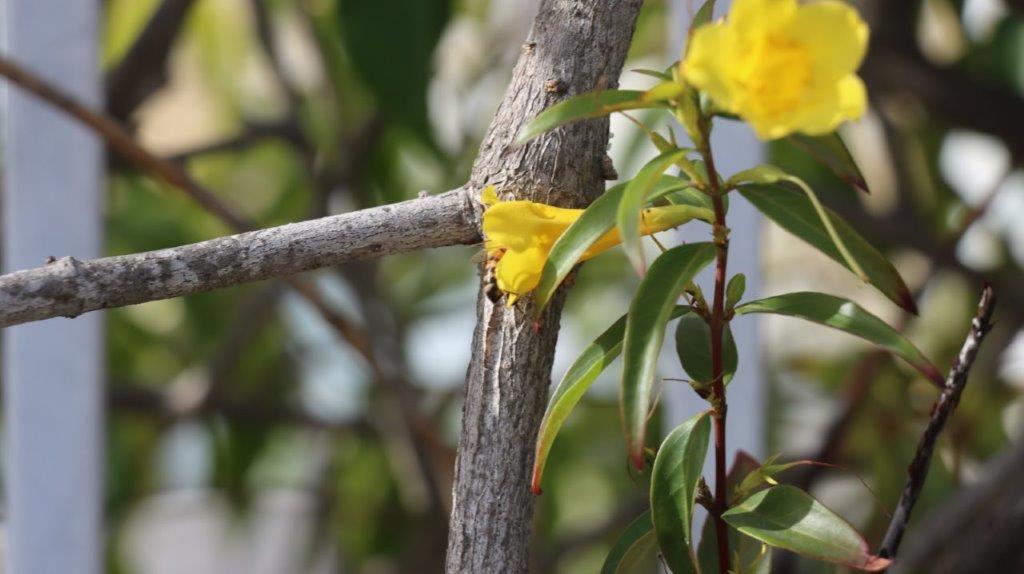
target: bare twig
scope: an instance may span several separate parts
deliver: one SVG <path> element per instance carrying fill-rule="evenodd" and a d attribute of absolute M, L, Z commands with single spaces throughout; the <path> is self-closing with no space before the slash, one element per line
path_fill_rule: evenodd
<path fill-rule="evenodd" d="M 139 104 L 165 83 L 167 76 L 167 61 L 169 53 L 181 30 L 188 14 L 196 0 L 164 0 L 156 10 L 135 42 L 117 67 L 107 77 L 107 108 L 113 117 L 121 121 L 126 121 Z"/>
<path fill-rule="evenodd" d="M 304 148 L 307 144 L 296 124 L 286 119 L 285 121 L 265 123 L 261 122 L 247 122 L 242 131 L 235 135 L 168 156 L 167 160 L 179 164 L 194 158 L 211 154 L 235 152 L 272 138 L 283 140 L 300 148 Z"/>
<path fill-rule="evenodd" d="M 107 142 L 111 149 L 143 170 L 156 176 L 181 189 L 206 209 L 237 230 L 249 230 L 256 227 L 249 219 L 238 214 L 172 162 L 157 157 L 137 144 L 129 133 L 113 119 L 89 109 L 67 94 L 50 85 L 39 77 L 4 57 L 0 57 L 0 73 L 21 88 L 29 92 L 81 122 L 94 131 Z"/>
<path fill-rule="evenodd" d="M 986 285 L 979 303 L 977 313 L 972 321 L 971 329 L 947 377 L 944 390 L 933 407 L 930 420 L 920 440 L 914 457 L 908 469 L 908 478 L 879 552 L 880 556 L 886 558 L 894 557 L 904 533 L 915 503 L 925 482 L 931 459 L 938 437 L 959 401 L 982 341 L 991 328 L 991 322 L 995 301 L 994 290 Z"/>

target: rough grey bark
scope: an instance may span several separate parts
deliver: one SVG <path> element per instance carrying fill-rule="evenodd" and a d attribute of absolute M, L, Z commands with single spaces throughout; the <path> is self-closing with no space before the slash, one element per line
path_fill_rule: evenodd
<path fill-rule="evenodd" d="M 481 290 L 477 305 L 478 322 L 473 341 L 472 361 L 469 367 L 455 480 L 446 569 L 450 573 L 527 572 L 534 499 L 529 488 L 534 439 L 546 400 L 563 296 L 559 295 L 548 305 L 535 330 L 530 297 L 511 307 L 491 303 Z M 477 191 L 492 183 L 505 198 L 530 199 L 560 206 L 584 207 L 603 191 L 602 162 L 607 147 L 608 123 L 606 119 L 591 120 L 560 128 L 518 148 L 511 145 L 523 125 L 548 106 L 576 93 L 616 86 L 642 0 L 543 0 L 513 73 L 511 83 L 483 142 L 471 176 L 470 188 Z"/>
<path fill-rule="evenodd" d="M 468 195 L 462 188 L 442 194 L 354 212 L 228 236 L 193 244 L 150 252 L 82 261 L 65 256 L 39 267 L 0 276 L 0 327 L 60 316 L 73 317 L 94 310 L 128 305 L 208 291 L 242 283 L 289 275 L 309 270 L 425 248 L 479 242 L 477 220 Z"/>

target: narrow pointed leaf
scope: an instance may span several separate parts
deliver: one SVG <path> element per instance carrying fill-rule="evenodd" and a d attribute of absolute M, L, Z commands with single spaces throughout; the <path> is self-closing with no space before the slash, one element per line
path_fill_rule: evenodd
<path fill-rule="evenodd" d="M 699 414 L 680 425 L 667 437 L 660 447 L 653 467 L 650 492 L 652 520 L 662 555 L 674 574 L 697 572 L 696 557 L 693 546 L 692 517 L 697 486 L 706 456 L 711 428 L 709 412 Z"/>
<path fill-rule="evenodd" d="M 617 210 L 625 189 L 629 182 L 623 182 L 609 189 L 592 203 L 576 221 L 572 223 L 553 245 L 543 269 L 541 278 L 535 292 L 535 315 L 539 315 L 559 286 L 591 245 L 614 227 Z M 652 184 L 647 200 L 652 201 L 673 192 L 686 189 L 689 185 L 689 181 L 673 176 L 663 175 Z"/>
<path fill-rule="evenodd" d="M 632 522 L 623 532 L 614 544 L 601 569 L 601 574 L 633 574 L 636 570 L 637 565 L 652 554 L 657 545 L 650 511 L 646 511 Z"/>
<path fill-rule="evenodd" d="M 769 164 L 765 164 L 737 173 L 726 182 L 726 188 L 732 188 L 744 183 L 761 184 L 774 184 L 785 182 L 795 185 L 803 192 L 813 208 L 829 238 L 842 258 L 841 262 L 857 275 L 862 281 L 869 282 L 869 278 L 860 265 L 856 258 L 851 254 L 844 241 L 837 231 L 829 214 L 821 203 L 814 190 L 801 178 L 791 175 L 777 167 Z"/>
<path fill-rule="evenodd" d="M 689 150 L 683 149 L 676 149 L 662 153 L 644 166 L 632 180 L 627 183 L 617 210 L 616 218 L 621 237 L 624 250 L 638 272 L 642 274 L 645 266 L 640 240 L 640 212 L 647 200 L 648 195 L 667 169 L 681 159 L 685 158 Z"/>
<path fill-rule="evenodd" d="M 621 393 L 621 409 L 629 453 L 637 468 L 642 468 L 647 415 L 649 410 L 659 354 L 664 340 L 665 328 L 679 297 L 693 277 L 715 258 L 715 246 L 710 243 L 694 243 L 671 248 L 656 259 L 635 293 L 627 318 L 623 351 L 624 360 Z"/>
<path fill-rule="evenodd" d="M 715 4 L 715 0 L 706 0 L 700 8 L 695 14 L 691 23 L 690 31 L 694 30 L 700 26 L 707 24 L 713 19 L 713 13 Z"/>
<path fill-rule="evenodd" d="M 822 293 L 812 292 L 796 292 L 749 302 L 735 308 L 736 314 L 767 313 L 797 317 L 846 332 L 864 339 L 900 357 L 941 387 L 944 379 L 940 372 L 906 336 L 894 329 L 876 316 L 850 300 Z"/>
<path fill-rule="evenodd" d="M 871 554 L 863 537 L 848 523 L 802 490 L 791 486 L 777 486 L 754 494 L 723 514 L 726 522 L 743 533 L 772 546 L 786 549 L 804 556 L 835 563 L 867 571 L 880 571 L 887 567 L 890 561 Z"/>
<path fill-rule="evenodd" d="M 607 115 L 616 111 L 665 106 L 662 102 L 643 99 L 645 92 L 632 90 L 598 90 L 577 95 L 544 110 L 522 130 L 516 141 L 516 145 L 521 145 L 545 132 L 570 122 Z"/>
<path fill-rule="evenodd" d="M 737 190 L 760 211 L 784 229 L 803 240 L 837 262 L 852 270 L 830 237 L 810 200 L 803 193 L 778 185 L 743 185 Z M 916 315 L 917 308 L 909 289 L 893 265 L 852 227 L 831 210 L 825 207 L 824 211 L 830 219 L 836 232 L 866 275 L 868 282 L 899 306 Z"/>
<path fill-rule="evenodd" d="M 809 136 L 802 134 L 794 134 L 787 138 L 792 144 L 804 151 L 816 161 L 832 171 L 838 177 L 852 186 L 865 192 L 870 193 L 866 180 L 863 175 L 842 138 L 837 131 L 833 133 L 821 136 Z"/>
<path fill-rule="evenodd" d="M 547 458 L 554 440 L 566 419 L 585 392 L 610 363 L 621 354 L 627 316 L 623 316 L 614 323 L 585 348 L 569 368 L 555 389 L 549 401 L 539 429 L 535 447 L 535 457 L 532 478 L 532 489 L 535 494 L 540 494 L 541 490 L 540 486 Z M 689 311 L 689 307 L 678 306 L 671 311 L 670 318 L 675 318 Z"/>
<path fill-rule="evenodd" d="M 672 75 L 667 73 L 663 71 L 648 69 L 636 68 L 638 69 L 630 69 L 631 72 L 656 78 L 661 80 L 668 81 L 673 81 Z"/>

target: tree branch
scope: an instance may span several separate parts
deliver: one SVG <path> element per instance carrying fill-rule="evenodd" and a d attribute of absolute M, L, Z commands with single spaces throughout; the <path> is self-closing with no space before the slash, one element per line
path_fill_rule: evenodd
<path fill-rule="evenodd" d="M 173 45 L 195 0 L 164 0 L 147 23 L 139 37 L 119 64 L 107 77 L 107 108 L 113 117 L 126 122 L 138 105 L 167 81 L 167 59 Z"/>
<path fill-rule="evenodd" d="M 545 407 L 564 292 L 556 296 L 537 319 L 529 297 L 511 307 L 489 301 L 482 286 L 478 298 L 472 358 L 468 373 L 455 480 L 446 569 L 448 573 L 481 572 L 527 572 L 534 500 L 528 486 L 536 434 Z M 572 207 L 583 207 L 605 190 L 601 166 L 608 140 L 608 120 L 604 118 L 575 123 L 548 133 L 519 148 L 512 144 L 523 126 L 545 108 L 568 96 L 617 84 L 640 6 L 641 0 L 543 0 L 514 70 L 509 87 L 482 143 L 470 180 L 474 191 L 493 183 L 504 196 Z M 552 84 L 565 89 L 551 91 Z"/>
<path fill-rule="evenodd" d="M 933 407 L 931 418 L 920 440 L 914 457 L 908 469 L 908 478 L 878 554 L 885 558 L 894 558 L 914 506 L 926 479 L 936 442 L 948 419 L 957 405 L 967 382 L 969 372 L 975 360 L 980 344 L 991 328 L 991 321 L 996 297 L 991 287 L 985 286 L 977 312 L 972 322 L 971 329 L 956 360 L 950 370 L 943 391 Z"/>
<path fill-rule="evenodd" d="M 480 241 L 472 205 L 465 191 L 458 189 L 439 195 L 313 220 L 253 231 L 163 250 L 84 261 L 65 256 L 41 267 L 0 276 L 0 327 L 60 316 L 72 317 L 94 310 L 135 304 L 208 291 L 237 284 L 284 276 L 361 259 L 368 259 L 425 248 L 474 243 Z"/>

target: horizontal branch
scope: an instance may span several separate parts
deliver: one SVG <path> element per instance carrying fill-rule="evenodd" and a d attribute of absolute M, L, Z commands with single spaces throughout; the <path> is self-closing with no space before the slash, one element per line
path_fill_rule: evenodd
<path fill-rule="evenodd" d="M 83 261 L 68 257 L 59 258 L 41 267 L 0 276 L 0 327 L 61 316 L 74 317 L 89 311 L 135 304 L 213 290 L 234 285 L 288 275 L 349 262 L 427 248 L 480 242 L 474 208 L 466 191 L 462 188 L 441 194 L 334 216 L 248 232 L 163 250 Z"/>

